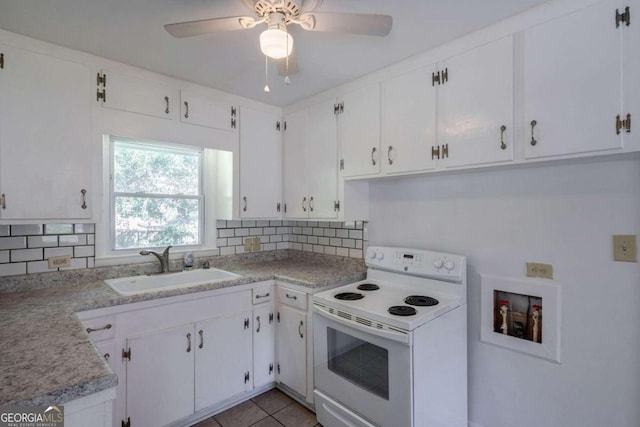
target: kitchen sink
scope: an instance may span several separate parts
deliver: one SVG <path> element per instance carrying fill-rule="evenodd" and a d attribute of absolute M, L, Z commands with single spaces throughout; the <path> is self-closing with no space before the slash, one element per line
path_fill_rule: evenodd
<path fill-rule="evenodd" d="M 148 292 L 186 287 L 197 285 L 213 283 L 240 277 L 240 275 L 211 267 L 210 269 L 202 269 L 172 273 L 144 275 L 105 280 L 106 284 L 121 295 L 129 295 Z"/>

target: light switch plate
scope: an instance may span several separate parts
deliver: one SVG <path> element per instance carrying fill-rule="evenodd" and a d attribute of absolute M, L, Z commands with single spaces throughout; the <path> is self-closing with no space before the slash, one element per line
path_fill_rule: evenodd
<path fill-rule="evenodd" d="M 631 262 L 637 262 L 637 242 L 636 235 L 613 235 L 613 253 L 614 261 Z"/>
<path fill-rule="evenodd" d="M 527 277 L 538 277 L 542 278 L 553 279 L 553 266 L 550 264 L 528 262 L 526 263 L 527 271 Z"/>
<path fill-rule="evenodd" d="M 261 247 L 261 240 L 259 236 L 255 236 L 253 240 L 253 251 L 260 251 Z"/>
<path fill-rule="evenodd" d="M 71 257 L 69 256 L 60 256 L 56 257 L 50 257 L 47 259 L 48 263 L 48 268 L 51 269 L 69 267 L 71 266 Z"/>
<path fill-rule="evenodd" d="M 245 238 L 244 244 L 244 248 L 245 252 L 251 252 L 252 250 L 252 245 L 253 239 L 251 238 Z"/>

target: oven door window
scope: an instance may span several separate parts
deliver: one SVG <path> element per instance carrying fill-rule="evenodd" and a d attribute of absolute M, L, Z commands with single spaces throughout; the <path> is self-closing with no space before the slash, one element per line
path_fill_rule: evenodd
<path fill-rule="evenodd" d="M 327 333 L 328 369 L 337 375 L 382 398 L 389 401 L 389 357 L 388 350 L 351 336 L 328 326 Z"/>

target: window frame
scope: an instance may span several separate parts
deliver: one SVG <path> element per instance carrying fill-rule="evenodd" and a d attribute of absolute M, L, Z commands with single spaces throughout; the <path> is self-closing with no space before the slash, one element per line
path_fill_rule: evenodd
<path fill-rule="evenodd" d="M 153 199 L 171 198 L 175 199 L 198 200 L 199 205 L 198 214 L 198 243 L 189 245 L 173 245 L 177 251 L 183 251 L 204 248 L 206 244 L 205 240 L 207 223 L 205 211 L 206 207 L 206 200 L 204 184 L 205 174 L 205 153 L 202 147 L 132 138 L 108 135 L 109 147 L 109 219 L 109 225 L 108 250 L 115 255 L 124 255 L 137 253 L 139 249 L 164 249 L 164 247 L 156 246 L 149 246 L 130 248 L 116 248 L 116 210 L 115 203 L 117 197 L 141 197 Z M 168 151 L 198 154 L 198 182 L 197 195 L 152 193 L 140 192 L 132 193 L 115 191 L 115 148 L 118 142 L 135 146 L 148 147 Z"/>

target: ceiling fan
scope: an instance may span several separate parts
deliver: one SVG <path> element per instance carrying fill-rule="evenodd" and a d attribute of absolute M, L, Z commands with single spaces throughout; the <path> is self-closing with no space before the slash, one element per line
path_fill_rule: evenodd
<path fill-rule="evenodd" d="M 175 37 L 179 38 L 196 36 L 212 33 L 254 28 L 258 25 L 265 23 L 268 27 L 260 34 L 260 44 L 261 50 L 265 56 L 277 60 L 279 74 L 286 76 L 285 82 L 289 82 L 288 76 L 298 71 L 293 50 L 293 39 L 287 30 L 287 25 L 298 24 L 303 30 L 379 36 L 383 37 L 390 33 L 392 25 L 392 17 L 388 15 L 352 13 L 316 12 L 323 0 L 240 0 L 257 16 L 239 16 L 215 18 L 168 24 L 164 25 L 165 30 Z M 264 91 L 269 91 L 266 85 Z"/>

